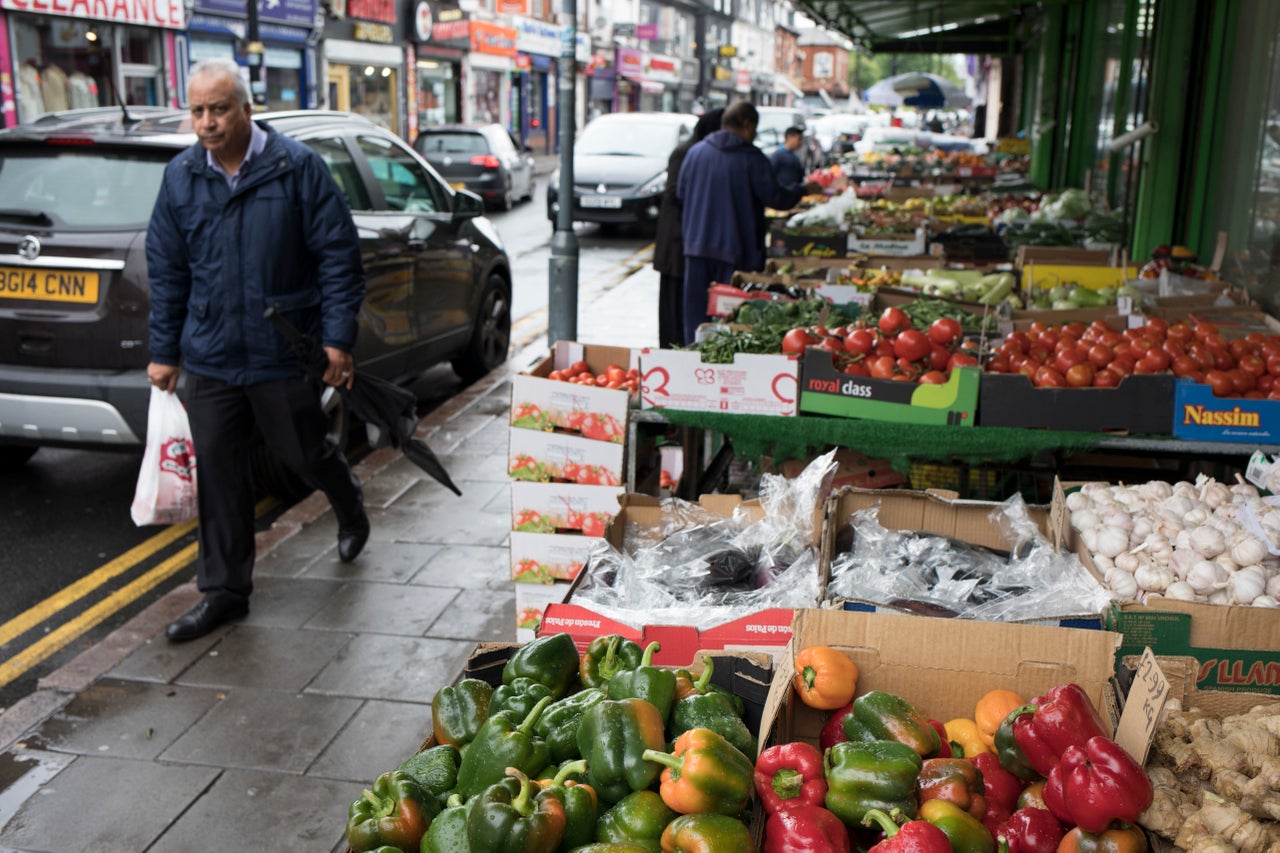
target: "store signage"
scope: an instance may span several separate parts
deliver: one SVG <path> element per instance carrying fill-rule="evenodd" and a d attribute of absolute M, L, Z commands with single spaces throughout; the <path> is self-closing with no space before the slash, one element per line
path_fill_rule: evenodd
<path fill-rule="evenodd" d="M 470 21 L 471 50 L 476 53 L 514 57 L 517 52 L 516 41 L 518 32 L 513 28 L 500 26 L 486 22 L 478 21 Z"/>
<path fill-rule="evenodd" d="M 615 66 L 619 74 L 632 77 L 642 77 L 644 70 L 644 56 L 640 51 L 628 48 L 619 48 L 616 52 Z"/>
<path fill-rule="evenodd" d="M 260 21 L 285 24 L 310 28 L 314 25 L 317 9 L 316 0 L 258 0 L 259 14 Z M 247 18 L 245 0 L 197 0 L 194 6 L 195 11 L 242 19 Z M 330 2 L 330 8 L 340 12 L 345 8 L 345 2 Z"/>
<path fill-rule="evenodd" d="M 679 81 L 680 61 L 673 57 L 658 55 L 650 55 L 645 58 L 644 76 L 657 81 L 674 83 Z"/>
<path fill-rule="evenodd" d="M 739 92 L 749 92 L 751 88 L 751 77 L 749 69 L 738 69 L 736 73 L 735 86 L 735 90 Z"/>
<path fill-rule="evenodd" d="M 186 29 L 185 5 L 183 0 L 0 0 L 0 8 L 12 11 L 68 16 L 74 18 L 99 20 L 176 29 Z"/>
<path fill-rule="evenodd" d="M 635 35 L 638 39 L 651 41 L 658 39 L 658 29 L 656 24 L 642 24 L 635 27 Z"/>
<path fill-rule="evenodd" d="M 717 81 L 727 81 L 733 79 L 733 73 L 730 69 L 716 65 L 713 70 L 713 79 Z"/>
<path fill-rule="evenodd" d="M 353 38 L 358 41 L 373 42 L 377 43 L 390 44 L 394 42 L 394 35 L 391 25 L 360 21 L 356 21 L 353 28 Z"/>
<path fill-rule="evenodd" d="M 528 0 L 497 0 L 497 11 L 500 14 L 513 15 L 524 15 L 529 13 Z"/>
<path fill-rule="evenodd" d="M 453 41 L 468 42 L 470 37 L 470 20 L 464 20 L 439 21 L 433 25 L 431 37 L 433 41 L 442 42 Z"/>
<path fill-rule="evenodd" d="M 431 39 L 434 22 L 430 3 L 425 0 L 418 0 L 413 11 L 413 30 L 416 42 L 425 42 Z"/>
<path fill-rule="evenodd" d="M 737 51 L 735 46 L 729 45 L 721 45 L 718 50 L 718 56 L 726 58 L 732 58 L 737 56 Z"/>
<path fill-rule="evenodd" d="M 515 63 L 517 70 L 528 72 L 531 68 L 531 62 L 530 57 L 526 54 L 518 54 Z"/>
<path fill-rule="evenodd" d="M 354 18 L 375 21 L 390 24 L 397 23 L 396 5 L 395 0 L 347 0 L 347 16 Z"/>
<path fill-rule="evenodd" d="M 553 23 L 531 18 L 516 16 L 511 21 L 517 32 L 517 48 L 521 53 L 548 56 L 560 56 L 561 44 L 566 29 Z"/>

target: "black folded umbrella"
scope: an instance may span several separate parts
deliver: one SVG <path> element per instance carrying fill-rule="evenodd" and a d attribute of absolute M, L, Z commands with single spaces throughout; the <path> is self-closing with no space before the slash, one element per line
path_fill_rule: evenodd
<path fill-rule="evenodd" d="M 375 448 L 389 445 L 398 449 L 418 467 L 459 496 L 461 492 L 431 449 L 422 441 L 413 437 L 417 425 L 416 398 L 410 391 L 386 380 L 356 370 L 350 388 L 338 387 L 351 414 L 366 424 L 370 445 Z M 303 335 L 273 308 L 268 308 L 264 315 L 290 343 L 307 374 L 320 379 L 330 364 L 326 352 L 312 339 Z"/>

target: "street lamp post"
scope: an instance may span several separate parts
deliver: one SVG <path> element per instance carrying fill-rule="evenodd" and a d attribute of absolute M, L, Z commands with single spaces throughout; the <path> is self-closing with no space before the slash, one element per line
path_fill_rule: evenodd
<path fill-rule="evenodd" d="M 562 29 L 560 59 L 558 65 L 558 105 L 560 144 L 560 179 L 558 191 L 559 207 L 556 218 L 556 229 L 551 242 L 548 285 L 548 342 L 551 347 L 559 340 L 577 340 L 579 244 L 573 229 L 574 180 L 573 159 L 576 116 L 576 59 L 577 11 L 576 0 L 564 0 L 561 11 Z"/>
<path fill-rule="evenodd" d="M 265 49 L 260 37 L 258 0 L 246 0 L 247 22 L 247 30 L 245 50 L 249 68 L 250 88 L 254 106 L 263 106 L 267 105 L 266 86 L 263 77 L 263 65 Z"/>

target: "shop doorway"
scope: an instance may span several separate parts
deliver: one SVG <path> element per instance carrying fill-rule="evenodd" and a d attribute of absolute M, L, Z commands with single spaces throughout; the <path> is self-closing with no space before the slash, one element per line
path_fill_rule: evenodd
<path fill-rule="evenodd" d="M 345 65 L 329 65 L 327 80 L 328 97 L 327 102 L 330 109 L 346 112 L 350 110 L 350 67 Z"/>

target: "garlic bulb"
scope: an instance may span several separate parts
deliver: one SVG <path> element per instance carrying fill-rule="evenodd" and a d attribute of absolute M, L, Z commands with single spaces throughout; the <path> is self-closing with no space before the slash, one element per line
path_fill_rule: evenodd
<path fill-rule="evenodd" d="M 1265 594 L 1274 598 L 1280 599 L 1280 573 L 1271 576 L 1267 582 L 1265 588 Z"/>
<path fill-rule="evenodd" d="M 1230 557 L 1237 565 L 1248 565 L 1261 562 L 1267 555 L 1267 550 L 1264 544 L 1251 535 L 1242 534 L 1230 548 Z"/>
<path fill-rule="evenodd" d="M 1074 529 L 1081 531 L 1096 528 L 1100 522 L 1100 517 L 1097 512 L 1092 509 L 1082 509 L 1071 514 L 1071 524 Z"/>
<path fill-rule="evenodd" d="M 1197 553 L 1206 558 L 1212 558 L 1223 552 L 1226 547 L 1225 539 L 1221 531 L 1209 526 L 1200 526 L 1192 531 L 1189 538 L 1191 546 Z"/>
<path fill-rule="evenodd" d="M 1185 583 L 1192 589 L 1195 594 L 1208 595 L 1214 591 L 1225 587 L 1228 579 L 1231 575 L 1217 562 L 1206 560 L 1202 560 L 1193 565 L 1186 575 Z"/>
<path fill-rule="evenodd" d="M 1101 528 L 1097 534 L 1097 545 L 1093 550 L 1107 557 L 1114 558 L 1128 548 L 1128 534 L 1126 530 L 1108 525 Z"/>
<path fill-rule="evenodd" d="M 1135 571 L 1134 578 L 1140 588 L 1153 592 L 1161 592 L 1177 580 L 1169 569 L 1152 566 L 1148 564 L 1140 567 Z"/>
<path fill-rule="evenodd" d="M 1188 582 L 1182 581 L 1178 581 L 1169 585 L 1164 593 L 1165 597 L 1178 600 L 1189 601 L 1194 601 L 1198 598 L 1196 592 Z"/>
<path fill-rule="evenodd" d="M 1117 597 L 1124 599 L 1134 599 L 1138 592 L 1138 585 L 1133 575 L 1122 570 L 1113 568 L 1105 575 L 1104 579 L 1106 584 Z"/>
<path fill-rule="evenodd" d="M 1240 570 L 1230 576 L 1227 582 L 1225 591 L 1229 596 L 1231 603 L 1240 604 L 1249 604 L 1258 597 L 1265 594 L 1266 581 L 1260 570 L 1255 570 L 1255 566 Z"/>
<path fill-rule="evenodd" d="M 1079 511 L 1092 508 L 1093 502 L 1086 493 L 1082 490 L 1067 495 L 1065 500 L 1068 508 L 1073 514 Z"/>
<path fill-rule="evenodd" d="M 1280 607 L 1280 601 L 1273 597 L 1268 595 L 1262 595 L 1257 597 L 1251 602 L 1251 606 L 1260 607 L 1266 607 L 1273 608 Z"/>
<path fill-rule="evenodd" d="M 1225 605 L 1232 603 L 1229 595 L 1226 590 L 1221 590 L 1211 594 L 1208 598 L 1208 604 Z"/>
<path fill-rule="evenodd" d="M 1133 573 L 1139 566 L 1139 559 L 1137 555 L 1131 551 L 1126 551 L 1117 555 L 1114 559 L 1114 564 L 1116 568 L 1127 573 Z"/>
<path fill-rule="evenodd" d="M 1203 506 L 1199 506 L 1192 509 L 1183 515 L 1182 519 L 1182 523 L 1185 528 L 1193 528 L 1198 527 L 1207 523 L 1209 519 L 1209 515 L 1207 510 Z"/>
<path fill-rule="evenodd" d="M 1163 500 L 1169 497 L 1173 494 L 1172 486 L 1166 482 L 1158 480 L 1154 480 L 1146 483 L 1139 487 L 1140 494 L 1146 499 L 1153 502 Z"/>

